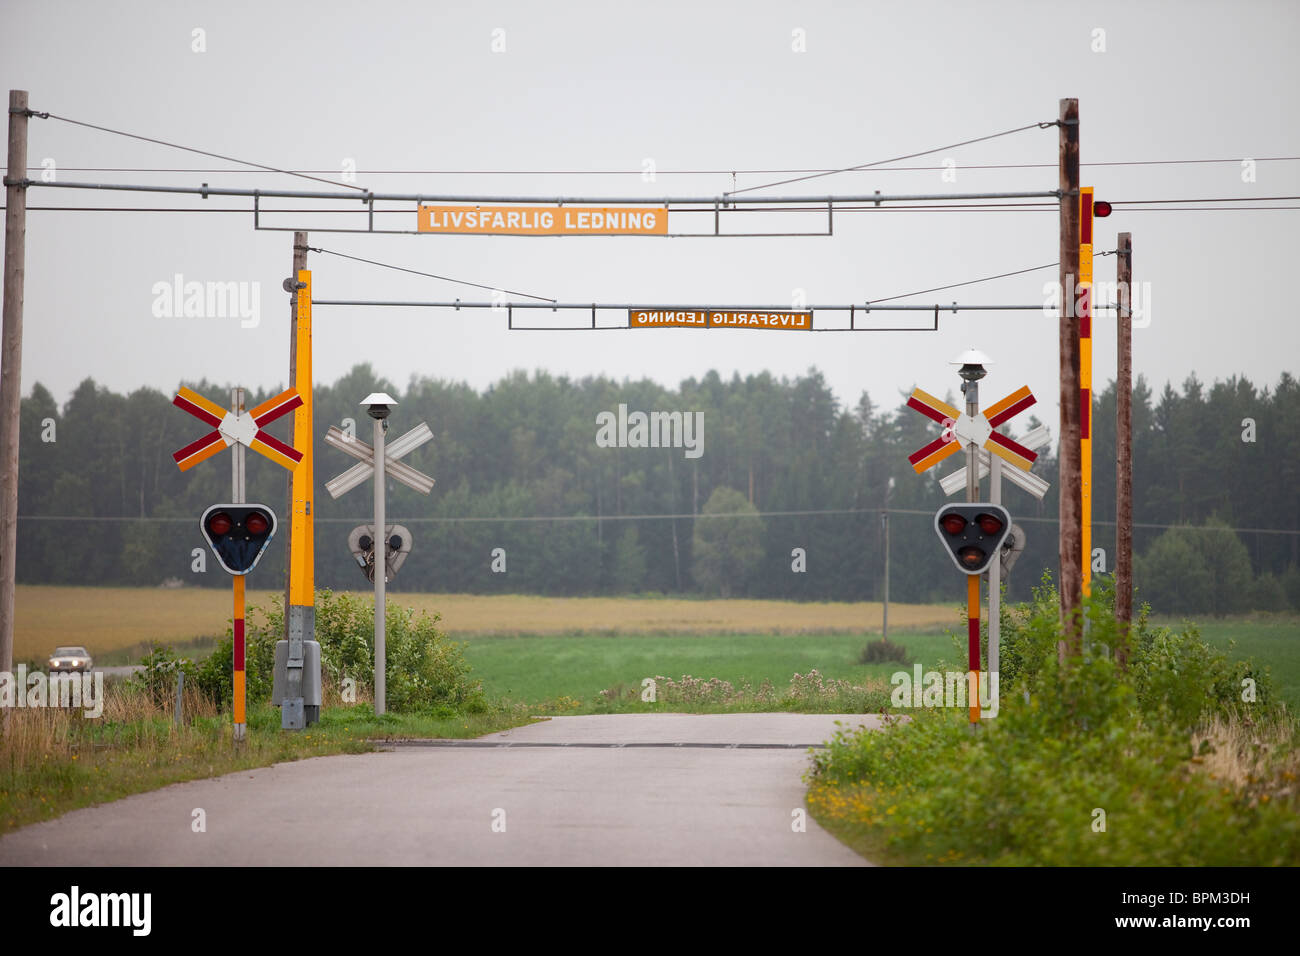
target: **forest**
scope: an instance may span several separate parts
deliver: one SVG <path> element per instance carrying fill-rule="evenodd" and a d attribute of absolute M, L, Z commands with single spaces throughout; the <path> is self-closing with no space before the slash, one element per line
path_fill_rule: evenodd
<path fill-rule="evenodd" d="M 901 602 L 960 599 L 962 587 L 932 528 L 932 514 L 946 499 L 937 481 L 962 463 L 957 455 L 921 476 L 913 472 L 906 456 L 937 437 L 934 424 L 905 406 L 906 395 L 860 395 L 851 406 L 840 403 L 816 368 L 790 380 L 763 373 L 726 379 L 714 372 L 671 388 L 657 383 L 514 372 L 482 391 L 455 381 L 418 376 L 401 389 L 364 365 L 315 390 L 316 583 L 321 587 L 360 589 L 368 585 L 345 545 L 348 532 L 373 514 L 370 482 L 333 501 L 323 485 L 352 462 L 321 440 L 332 423 L 370 442 L 372 423 L 357 402 L 376 389 L 396 397 L 389 440 L 426 421 L 435 439 L 403 459 L 438 481 L 428 498 L 390 482 L 388 519 L 410 528 L 415 545 L 391 590 L 482 593 L 723 595 L 811 600 L 879 600 L 884 593 L 884 512 L 888 510 L 890 598 Z M 1207 385 L 1194 376 L 1156 392 L 1140 377 L 1133 390 L 1135 585 L 1158 614 L 1300 609 L 1300 383 L 1286 372 L 1275 385 L 1258 386 L 1239 376 Z M 182 474 L 171 456 L 205 429 L 152 388 L 119 395 L 86 379 L 63 406 L 38 383 L 22 401 L 17 575 L 20 583 L 221 587 L 226 576 L 205 551 L 197 520 L 207 505 L 230 500 L 230 452 L 225 452 Z M 1054 449 L 1043 453 L 1033 469 L 1053 484 L 1042 502 L 1007 484 L 1002 497 L 1028 542 L 1007 583 L 1011 598 L 1023 599 L 1057 561 L 1057 464 Z M 1115 390 L 1113 383 L 1094 397 L 1094 544 L 1102 574 L 1114 570 Z M 247 454 L 247 501 L 268 504 L 281 518 L 281 528 L 250 580 L 250 587 L 282 587 L 287 471 L 253 453 Z M 697 429 L 695 449 L 638 437 L 630 410 Z M 225 406 L 230 388 L 203 381 L 182 383 Z M 268 429 L 287 439 L 288 416 Z M 1028 414 L 1013 432 L 1018 435 L 1038 422 Z M 249 394 L 248 408 L 276 393 Z"/>

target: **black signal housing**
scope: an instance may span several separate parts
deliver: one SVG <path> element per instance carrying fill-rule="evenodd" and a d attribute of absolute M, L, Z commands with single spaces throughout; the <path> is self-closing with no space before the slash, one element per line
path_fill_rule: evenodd
<path fill-rule="evenodd" d="M 206 510 L 200 520 L 201 531 L 224 570 L 233 575 L 246 574 L 256 566 L 276 530 L 276 516 L 269 507 L 259 504 L 222 503 L 213 505 Z"/>
<path fill-rule="evenodd" d="M 1011 521 L 1009 513 L 1000 505 L 981 502 L 944 505 L 936 514 L 934 525 L 936 533 L 959 570 L 968 575 L 985 573 L 1010 531 Z"/>

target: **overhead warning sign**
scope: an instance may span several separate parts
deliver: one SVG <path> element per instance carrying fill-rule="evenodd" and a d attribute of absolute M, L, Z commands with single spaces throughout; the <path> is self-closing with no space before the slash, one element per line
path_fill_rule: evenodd
<path fill-rule="evenodd" d="M 661 207 L 501 206 L 421 205 L 418 209 L 418 232 L 494 235 L 667 235 L 668 210 Z"/>
<path fill-rule="evenodd" d="M 703 309 L 686 310 L 641 309 L 629 311 L 629 327 L 715 327 L 790 330 L 812 330 L 812 312 L 726 311 Z"/>

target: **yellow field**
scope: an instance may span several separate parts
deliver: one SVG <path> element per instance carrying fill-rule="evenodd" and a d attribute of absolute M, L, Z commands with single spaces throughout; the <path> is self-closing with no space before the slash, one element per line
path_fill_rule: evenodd
<path fill-rule="evenodd" d="M 185 643 L 201 637 L 223 635 L 233 610 L 232 593 L 224 589 L 94 588 L 24 585 L 16 586 L 14 656 L 16 660 L 43 659 L 59 644 L 84 645 L 94 656 L 155 640 L 170 644 Z M 266 604 L 271 592 L 248 591 L 248 604 Z"/>
<path fill-rule="evenodd" d="M 489 633 L 619 632 L 624 633 L 819 633 L 879 631 L 881 603 L 802 603 L 782 601 L 601 598 L 553 598 L 521 595 L 415 594 L 398 593 L 390 601 L 441 614 L 444 629 L 457 638 Z M 19 585 L 16 593 L 15 659 L 44 658 L 58 644 L 79 644 L 100 655 L 156 640 L 174 645 L 224 633 L 232 613 L 231 592 L 221 589 L 95 588 Z M 953 605 L 909 605 L 890 603 L 890 625 L 899 630 L 937 629 L 955 624 Z M 248 605 L 268 604 L 272 591 L 248 591 Z"/>

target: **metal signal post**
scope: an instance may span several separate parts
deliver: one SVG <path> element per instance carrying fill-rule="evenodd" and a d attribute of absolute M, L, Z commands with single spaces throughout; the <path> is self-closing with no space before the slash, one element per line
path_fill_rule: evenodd
<path fill-rule="evenodd" d="M 283 669 L 276 667 L 277 678 L 284 674 L 272 696 L 281 706 L 282 729 L 301 729 L 319 719 L 319 646 L 314 639 L 314 524 L 312 511 L 313 477 L 312 434 L 312 327 L 311 272 L 303 268 L 291 282 L 295 305 L 295 385 L 303 403 L 295 411 L 293 422 L 294 448 L 303 458 L 293 473 L 290 533 L 290 602 L 287 612 L 287 639 L 277 643 L 277 664 L 283 660 Z M 307 687 L 313 690 L 311 703 L 304 697 Z M 304 674 L 310 665 L 312 674 Z"/>
<path fill-rule="evenodd" d="M 325 443 L 359 460 L 358 464 L 325 483 L 327 490 L 335 499 L 373 475 L 374 483 L 375 535 L 373 544 L 374 626 L 374 711 L 382 715 L 386 710 L 386 582 L 389 572 L 386 566 L 388 545 L 387 537 L 385 484 L 388 476 L 422 494 L 429 494 L 434 484 L 434 479 L 397 459 L 432 439 L 433 435 L 425 422 L 390 443 L 386 442 L 387 419 L 397 400 L 379 392 L 368 395 L 361 403 L 374 421 L 374 446 L 369 445 L 332 425 L 326 436 Z"/>
<path fill-rule="evenodd" d="M 232 504 L 241 505 L 245 502 L 245 448 L 249 447 L 291 471 L 300 463 L 301 455 L 262 429 L 299 406 L 302 399 L 294 389 L 287 390 L 249 411 L 245 410 L 244 388 L 234 387 L 231 394 L 231 407 L 229 411 L 187 388 L 181 388 L 172 403 L 212 427 L 212 431 L 174 453 L 173 458 L 181 471 L 186 471 L 228 447 L 232 447 Z M 246 685 L 244 615 L 245 609 L 245 574 L 250 568 L 226 567 L 233 577 L 232 655 L 234 740 L 240 741 L 246 737 Z M 210 530 L 205 521 L 200 521 L 206 537 Z M 227 563 L 217 554 L 224 567 Z"/>

